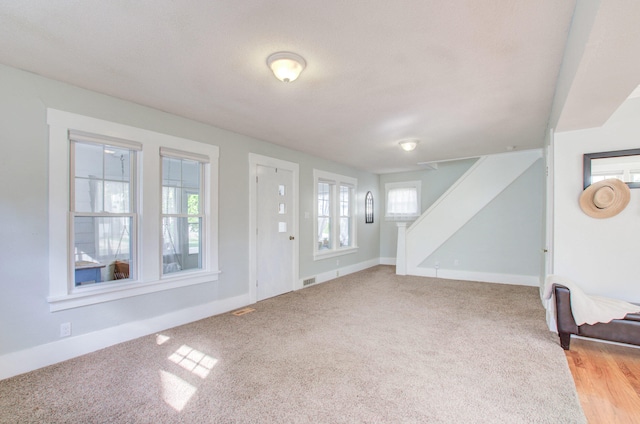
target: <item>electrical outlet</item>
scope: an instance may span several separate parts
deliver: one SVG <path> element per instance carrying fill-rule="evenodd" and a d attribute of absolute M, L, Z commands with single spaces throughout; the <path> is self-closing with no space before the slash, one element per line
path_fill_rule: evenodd
<path fill-rule="evenodd" d="M 60 326 L 60 337 L 66 337 L 71 336 L 71 323 L 69 322 L 65 323 L 62 323 Z"/>
<path fill-rule="evenodd" d="M 460 261 L 459 259 L 455 259 L 454 262 L 454 266 L 458 266 L 460 265 Z"/>
<path fill-rule="evenodd" d="M 434 269 L 439 269 L 440 263 L 439 265 L 439 261 L 436 261 L 434 267 L 436 268 Z"/>
<path fill-rule="evenodd" d="M 336 265 L 340 266 L 338 265 L 340 265 L 340 261 L 338 260 L 336 260 Z"/>

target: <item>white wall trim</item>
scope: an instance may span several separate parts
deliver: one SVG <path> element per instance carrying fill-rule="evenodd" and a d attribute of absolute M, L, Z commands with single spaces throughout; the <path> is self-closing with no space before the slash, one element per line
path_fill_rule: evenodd
<path fill-rule="evenodd" d="M 411 275 L 449 279 L 494 283 L 539 287 L 540 283 L 540 276 L 512 274 L 493 273 L 457 270 L 414 267 L 416 268 L 409 269 L 407 274 Z"/>
<path fill-rule="evenodd" d="M 383 265 L 391 265 L 395 266 L 396 264 L 396 258 L 394 257 L 381 257 L 380 260 L 380 264 Z"/>
<path fill-rule="evenodd" d="M 249 295 L 245 294 L 236 297 L 215 301 L 143 320 L 132 322 L 98 331 L 61 339 L 57 341 L 10 353 L 0 356 L 0 380 L 8 378 L 83 355 L 104 348 L 171 328 L 230 311 L 250 304 Z"/>

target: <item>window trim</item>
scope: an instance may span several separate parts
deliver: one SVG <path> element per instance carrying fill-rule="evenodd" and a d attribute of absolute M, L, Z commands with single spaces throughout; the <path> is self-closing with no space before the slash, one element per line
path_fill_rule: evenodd
<path fill-rule="evenodd" d="M 389 183 L 385 183 L 385 221 L 412 221 L 418 218 L 422 214 L 421 197 L 421 180 L 415 180 L 413 181 L 408 181 Z M 389 200 L 388 195 L 390 190 L 400 188 L 416 188 L 418 212 L 414 214 L 390 214 L 388 211 L 388 204 Z"/>
<path fill-rule="evenodd" d="M 357 199 L 357 179 L 350 177 L 320 170 L 314 169 L 313 172 L 314 190 L 313 205 L 314 209 L 313 214 L 314 225 L 313 226 L 313 255 L 314 261 L 354 253 L 358 251 L 357 237 L 357 221 L 358 211 L 356 197 Z M 332 238 L 332 248 L 324 250 L 318 250 L 317 242 L 318 226 L 318 185 L 321 181 L 331 184 L 330 196 L 331 218 L 333 225 L 331 230 Z M 351 233 L 351 237 L 352 243 L 350 247 L 339 247 L 339 234 L 340 212 L 339 205 L 340 195 L 339 190 L 340 186 L 347 186 L 351 187 L 352 197 L 350 204 L 352 224 Z"/>
<path fill-rule="evenodd" d="M 47 299 L 51 312 L 89 305 L 176 288 L 216 281 L 220 272 L 218 266 L 218 168 L 219 148 L 213 145 L 59 110 L 47 108 L 47 123 L 49 127 L 49 295 Z M 70 255 L 73 251 L 71 232 L 73 228 L 70 206 L 70 131 L 88 137 L 92 134 L 99 135 L 100 139 L 140 143 L 142 150 L 138 155 L 136 199 L 139 203 L 138 240 L 137 250 L 138 268 L 133 280 L 125 280 L 119 283 L 81 287 L 73 287 Z M 161 217 L 159 209 L 161 185 L 160 170 L 160 150 L 162 148 L 192 152 L 197 155 L 208 155 L 210 162 L 205 168 L 206 192 L 205 215 L 207 219 L 206 256 L 203 260 L 203 269 L 160 278 L 159 269 L 160 256 L 156 254 L 160 245 L 159 237 Z"/>

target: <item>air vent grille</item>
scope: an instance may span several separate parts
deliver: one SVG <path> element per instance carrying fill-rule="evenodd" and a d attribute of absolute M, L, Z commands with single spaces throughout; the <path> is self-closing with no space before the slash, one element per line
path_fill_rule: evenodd
<path fill-rule="evenodd" d="M 303 280 L 303 286 L 307 286 L 315 283 L 316 282 L 316 278 L 314 277 L 313 277 Z"/>

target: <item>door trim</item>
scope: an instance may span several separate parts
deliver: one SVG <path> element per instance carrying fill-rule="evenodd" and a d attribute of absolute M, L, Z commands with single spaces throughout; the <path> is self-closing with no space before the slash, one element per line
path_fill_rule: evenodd
<path fill-rule="evenodd" d="M 292 211 L 294 243 L 293 250 L 292 267 L 291 271 L 292 275 L 292 291 L 297 289 L 298 276 L 299 272 L 299 164 L 253 153 L 249 153 L 249 254 L 249 273 L 248 290 L 251 303 L 256 303 L 257 299 L 256 279 L 257 277 L 257 259 L 256 255 L 257 243 L 256 231 L 257 227 L 257 166 L 260 165 L 284 169 L 292 172 L 293 185 L 292 190 Z"/>

